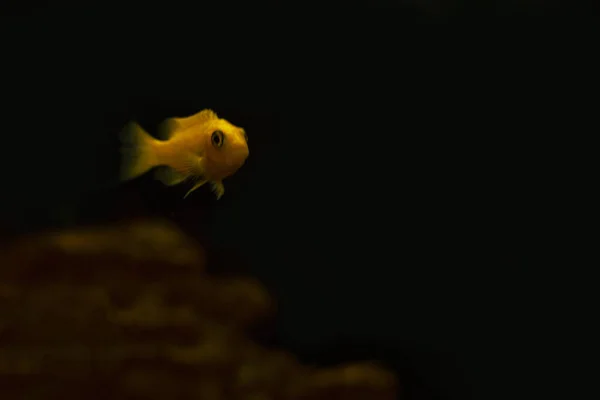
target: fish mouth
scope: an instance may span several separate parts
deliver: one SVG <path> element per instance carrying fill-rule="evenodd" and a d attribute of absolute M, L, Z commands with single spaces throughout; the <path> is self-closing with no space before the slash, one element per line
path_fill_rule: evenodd
<path fill-rule="evenodd" d="M 241 162 L 243 163 L 248 158 L 249 154 L 249 149 L 247 148 L 242 148 L 244 149 L 240 149 L 237 153 L 236 151 L 235 157 L 240 160 L 242 160 Z"/>

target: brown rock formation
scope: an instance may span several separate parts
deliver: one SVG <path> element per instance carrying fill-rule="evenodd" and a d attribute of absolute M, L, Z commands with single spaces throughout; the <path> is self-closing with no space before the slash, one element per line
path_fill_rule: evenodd
<path fill-rule="evenodd" d="M 139 221 L 111 227 L 45 234 L 18 240 L 4 247 L 0 254 L 0 398 L 7 399 L 210 399 L 266 399 L 395 399 L 396 379 L 389 372 L 371 364 L 357 364 L 328 369 L 309 368 L 301 365 L 289 353 L 260 347 L 244 334 L 252 324 L 273 312 L 273 304 L 269 296 L 257 282 L 245 279 L 225 279 L 207 276 L 204 271 L 205 259 L 203 250 L 167 223 Z"/>

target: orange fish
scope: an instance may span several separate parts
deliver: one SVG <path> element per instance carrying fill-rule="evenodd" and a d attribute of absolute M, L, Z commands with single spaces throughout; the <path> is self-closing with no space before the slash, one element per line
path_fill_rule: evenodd
<path fill-rule="evenodd" d="M 121 180 L 125 181 L 133 179 L 156 167 L 161 167 L 156 170 L 155 177 L 166 185 L 171 186 L 187 181 L 193 182 L 193 186 L 183 198 L 209 181 L 218 200 L 224 193 L 223 179 L 235 173 L 245 162 L 249 154 L 246 131 L 217 116 L 212 110 L 206 109 L 194 115 L 183 118 L 169 118 L 160 125 L 159 132 L 162 140 L 154 138 L 135 122 L 130 122 L 121 133 L 122 151 Z"/>

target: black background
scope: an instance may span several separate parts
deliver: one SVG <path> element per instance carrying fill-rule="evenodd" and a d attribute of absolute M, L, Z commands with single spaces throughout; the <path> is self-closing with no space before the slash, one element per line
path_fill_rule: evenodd
<path fill-rule="evenodd" d="M 533 267 L 520 251 L 532 245 L 531 229 L 540 206 L 534 199 L 541 174 L 535 157 L 537 137 L 560 124 L 551 100 L 560 85 L 547 68 L 557 45 L 538 29 L 555 8 L 552 3 L 497 7 L 417 1 L 394 6 L 295 11 L 284 7 L 157 9 L 161 14 L 107 7 L 8 9 L 2 23 L 2 223 L 7 235 L 74 225 L 104 222 L 139 215 L 157 215 L 170 219 L 209 246 L 212 267 L 216 272 L 249 274 L 260 278 L 277 297 L 279 311 L 273 343 L 293 350 L 305 363 L 326 364 L 358 359 L 380 359 L 397 371 L 408 399 L 467 399 L 499 393 L 530 377 L 525 372 L 541 340 L 534 334 L 546 302 L 536 288 Z M 199 190 L 184 201 L 185 187 L 166 188 L 148 176 L 121 186 L 116 180 L 118 161 L 116 133 L 128 120 L 135 119 L 152 132 L 164 118 L 191 114 L 208 107 L 248 132 L 251 155 L 245 167 L 225 182 L 226 194 L 218 203 L 208 190 Z"/>

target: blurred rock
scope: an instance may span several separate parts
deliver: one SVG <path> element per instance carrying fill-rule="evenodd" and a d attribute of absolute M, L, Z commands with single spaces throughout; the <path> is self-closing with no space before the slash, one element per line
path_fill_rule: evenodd
<path fill-rule="evenodd" d="M 262 348 L 248 337 L 248 329 L 274 312 L 273 302 L 262 286 L 254 280 L 214 278 L 205 273 L 205 254 L 201 247 L 165 222 L 137 221 L 110 227 L 48 233 L 19 239 L 3 247 L 0 258 L 0 399 L 59 399 L 77 398 L 146 399 L 367 399 L 371 400 L 396 398 L 396 378 L 375 364 L 356 364 L 327 369 L 310 368 L 299 364 L 292 355 L 282 351 Z"/>

